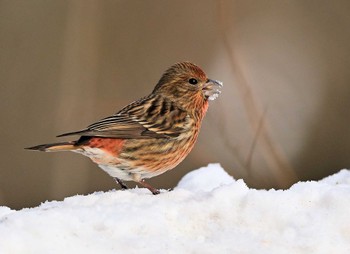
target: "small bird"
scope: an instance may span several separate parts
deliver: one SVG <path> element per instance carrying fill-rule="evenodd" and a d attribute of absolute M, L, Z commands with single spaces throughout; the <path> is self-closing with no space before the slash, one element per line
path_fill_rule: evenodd
<path fill-rule="evenodd" d="M 208 101 L 216 99 L 220 93 L 220 89 L 223 85 L 220 81 L 209 79 L 201 68 L 190 62 L 182 62 L 175 64 L 166 70 L 153 90 L 151 94 L 133 102 L 123 108 L 117 113 L 92 124 L 83 130 L 62 134 L 56 137 L 76 135 L 81 137 L 74 141 L 39 145 L 27 149 L 47 152 L 70 151 L 82 154 L 88 157 L 113 178 L 124 189 L 128 188 L 124 181 L 133 181 L 147 188 L 155 195 L 161 193 L 144 180 L 159 175 L 177 166 L 191 151 L 197 139 L 203 118 L 208 108 Z"/>

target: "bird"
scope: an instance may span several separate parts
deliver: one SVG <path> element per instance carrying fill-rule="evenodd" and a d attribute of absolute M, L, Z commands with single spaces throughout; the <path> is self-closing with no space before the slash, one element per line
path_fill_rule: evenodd
<path fill-rule="evenodd" d="M 174 168 L 190 153 L 197 139 L 203 118 L 207 112 L 209 101 L 217 98 L 223 86 L 222 82 L 208 78 L 204 71 L 197 65 L 187 61 L 174 64 L 165 71 L 150 94 L 129 104 L 116 113 L 98 121 L 81 130 L 62 134 L 56 137 L 79 136 L 76 140 L 64 142 L 46 144 L 25 148 L 31 150 L 49 152 L 71 151 L 88 157 L 115 180 L 123 190 L 128 189 L 124 181 L 133 181 L 148 189 L 155 195 L 161 193 L 158 189 L 150 185 L 146 180 L 164 173 Z"/>

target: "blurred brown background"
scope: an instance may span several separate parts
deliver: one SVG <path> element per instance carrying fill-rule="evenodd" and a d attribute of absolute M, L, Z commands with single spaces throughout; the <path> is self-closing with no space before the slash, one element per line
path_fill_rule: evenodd
<path fill-rule="evenodd" d="M 55 135 L 80 129 L 91 123 L 115 112 L 128 103 L 150 92 L 166 68 L 178 61 L 189 60 L 203 67 L 211 78 L 222 80 L 225 86 L 219 99 L 212 102 L 195 149 L 185 161 L 174 170 L 149 181 L 156 186 L 166 188 L 173 187 L 186 172 L 212 162 L 220 162 L 227 171 L 236 178 L 243 178 L 250 186 L 258 188 L 286 188 L 298 180 L 318 179 L 350 166 L 349 108 L 350 104 L 350 2 L 318 0 L 283 1 L 279 0 L 199 1 L 180 0 L 172 1 L 150 0 L 146 1 L 88 0 L 55 1 L 37 0 L 0 0 L 0 110 L 1 118 L 0 133 L 2 142 L 0 157 L 0 204 L 15 208 L 34 206 L 46 200 L 61 199 L 67 196 L 117 188 L 114 181 L 87 158 L 71 153 L 39 153 L 24 151 L 24 147 L 56 141 Z"/>

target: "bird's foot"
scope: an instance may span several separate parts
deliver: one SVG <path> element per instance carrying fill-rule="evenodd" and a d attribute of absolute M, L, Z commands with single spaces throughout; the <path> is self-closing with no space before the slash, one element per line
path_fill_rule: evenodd
<path fill-rule="evenodd" d="M 124 190 L 128 189 L 128 187 L 123 181 L 118 178 L 114 177 L 116 178 L 114 178 L 116 182 L 120 185 L 121 189 Z"/>
<path fill-rule="evenodd" d="M 142 180 L 137 183 L 139 183 L 144 187 L 150 190 L 151 191 L 153 195 L 157 195 L 160 194 L 160 191 L 157 189 L 153 187 L 149 184 L 146 182 L 145 181 L 143 178 Z"/>

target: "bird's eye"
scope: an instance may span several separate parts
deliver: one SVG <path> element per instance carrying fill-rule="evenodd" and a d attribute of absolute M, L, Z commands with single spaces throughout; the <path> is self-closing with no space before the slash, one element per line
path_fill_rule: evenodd
<path fill-rule="evenodd" d="M 191 78 L 191 80 L 190 78 L 188 82 L 193 85 L 197 84 L 198 82 L 198 80 L 194 78 Z"/>

